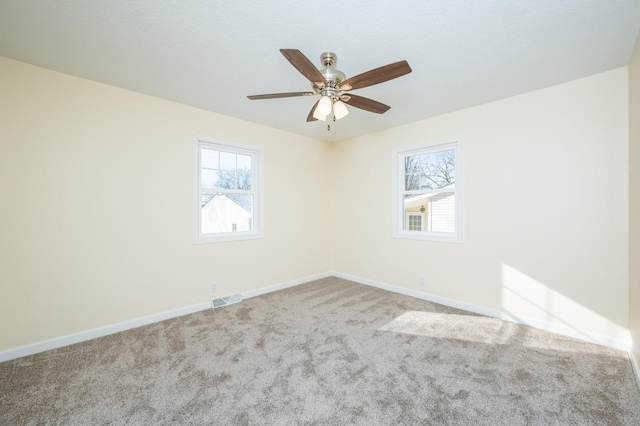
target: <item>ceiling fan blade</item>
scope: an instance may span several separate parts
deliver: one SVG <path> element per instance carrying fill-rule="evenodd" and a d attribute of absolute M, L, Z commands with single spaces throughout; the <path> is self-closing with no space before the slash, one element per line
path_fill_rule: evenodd
<path fill-rule="evenodd" d="M 374 100 L 360 96 L 349 94 L 350 99 L 343 101 L 350 106 L 351 106 L 375 113 L 382 114 L 389 110 L 390 106 L 384 104 Z"/>
<path fill-rule="evenodd" d="M 317 120 L 313 115 L 318 104 L 320 100 L 318 100 L 313 106 L 310 111 L 307 117 L 306 121 L 308 122 L 317 121 Z"/>
<path fill-rule="evenodd" d="M 323 75 L 303 53 L 296 49 L 280 49 L 281 52 L 290 63 L 304 76 L 312 83 L 317 83 L 317 85 L 322 85 L 326 84 L 325 80 Z"/>
<path fill-rule="evenodd" d="M 412 70 L 406 60 L 386 65 L 363 73 L 350 78 L 341 83 L 340 88 L 342 90 L 353 90 L 366 87 L 388 81 L 402 76 L 411 72 Z"/>
<path fill-rule="evenodd" d="M 308 96 L 315 95 L 315 92 L 288 92 L 286 93 L 265 94 L 259 95 L 255 95 L 247 96 L 249 99 L 254 100 L 266 99 L 283 98 L 287 97 Z"/>

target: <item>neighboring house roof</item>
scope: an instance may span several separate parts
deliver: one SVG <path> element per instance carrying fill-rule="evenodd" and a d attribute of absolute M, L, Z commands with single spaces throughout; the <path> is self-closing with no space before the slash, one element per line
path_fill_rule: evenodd
<path fill-rule="evenodd" d="M 426 202 L 429 202 L 429 198 L 431 198 L 451 191 L 446 190 L 455 188 L 455 184 L 450 184 L 444 187 L 439 188 L 439 192 L 432 192 L 424 194 L 420 194 L 412 197 L 405 198 L 404 203 L 405 209 L 410 208 L 417 207 Z"/>
<path fill-rule="evenodd" d="M 224 197 L 230 200 L 239 206 L 248 213 L 252 213 L 252 203 L 250 197 L 247 197 L 242 194 L 228 193 L 229 194 L 215 193 L 202 207 L 204 208 L 207 204 L 211 203 L 212 200 L 217 197 Z"/>
<path fill-rule="evenodd" d="M 252 211 L 252 201 L 251 197 L 244 196 L 244 194 L 226 194 L 227 198 L 228 198 L 241 207 L 250 214 Z"/>

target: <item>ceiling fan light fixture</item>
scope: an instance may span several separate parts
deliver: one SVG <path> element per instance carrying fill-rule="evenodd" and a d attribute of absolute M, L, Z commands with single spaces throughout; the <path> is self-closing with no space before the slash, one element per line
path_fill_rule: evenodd
<path fill-rule="evenodd" d="M 312 117 L 318 120 L 325 121 L 326 121 L 326 119 L 327 115 L 320 114 L 319 109 L 320 108 L 316 108 L 313 113 Z"/>
<path fill-rule="evenodd" d="M 322 115 L 326 116 L 330 114 L 332 109 L 332 103 L 331 99 L 327 96 L 325 94 L 320 100 L 316 109 L 316 113 L 317 112 Z"/>
<path fill-rule="evenodd" d="M 338 120 L 344 117 L 349 114 L 349 112 L 345 104 L 341 101 L 339 100 L 334 103 L 333 107 L 334 115 Z"/>

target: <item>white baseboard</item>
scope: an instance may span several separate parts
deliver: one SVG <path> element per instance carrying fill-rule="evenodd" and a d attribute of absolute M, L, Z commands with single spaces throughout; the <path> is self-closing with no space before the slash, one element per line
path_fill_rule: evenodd
<path fill-rule="evenodd" d="M 2 351 L 0 351 L 0 362 L 2 362 L 47 351 L 116 333 L 146 325 L 189 314 L 211 308 L 211 301 L 202 303 L 126 321 L 85 331 L 48 340 Z M 242 293 L 242 298 L 249 298 L 295 286 L 301 284 L 315 280 L 331 276 L 331 273 L 323 273 L 254 290 Z"/>
<path fill-rule="evenodd" d="M 246 292 L 241 293 L 243 299 L 254 297 L 295 286 L 306 283 L 316 280 L 329 277 L 335 275 L 331 273 L 328 272 L 314 275 L 282 283 L 277 284 Z"/>
<path fill-rule="evenodd" d="M 0 362 L 3 362 L 22 357 L 27 356 L 81 342 L 86 341 L 150 324 L 177 317 L 204 310 L 211 307 L 211 302 L 206 302 L 195 305 L 159 313 L 89 330 L 23 346 L 2 351 L 0 351 Z"/>
<path fill-rule="evenodd" d="M 621 340 L 577 330 L 564 326 L 532 319 L 518 317 L 512 314 L 430 294 L 334 271 L 318 274 L 241 293 L 244 300 L 249 298 L 292 287 L 312 281 L 332 276 L 375 287 L 382 289 L 487 316 L 532 326 L 541 329 L 630 352 L 630 340 Z M 101 337 L 134 328 L 193 313 L 211 308 L 211 301 L 147 316 L 52 339 L 6 350 L 0 352 L 0 363 L 22 357 Z M 634 357 L 630 355 L 631 360 L 640 385 L 640 370 Z"/>
<path fill-rule="evenodd" d="M 348 280 L 401 294 L 410 296 L 455 308 L 491 317 L 531 326 L 540 329 L 598 344 L 629 352 L 631 345 L 631 339 L 618 339 L 600 335 L 582 330 L 578 330 L 570 327 L 530 318 L 518 316 L 513 314 L 438 296 L 372 280 L 338 272 L 332 272 L 331 275 Z"/>
<path fill-rule="evenodd" d="M 640 391 L 640 367 L 632 351 L 629 351 L 629 356 L 632 366 L 635 375 L 636 383 L 638 387 Z"/>

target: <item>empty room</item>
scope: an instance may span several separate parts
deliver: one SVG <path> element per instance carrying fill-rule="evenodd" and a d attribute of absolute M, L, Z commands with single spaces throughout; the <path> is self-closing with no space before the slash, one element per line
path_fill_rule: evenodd
<path fill-rule="evenodd" d="M 640 422 L 640 0 L 328 1 L 90 1 L 0 0 L 0 424 L 414 425 L 636 425 Z"/>

